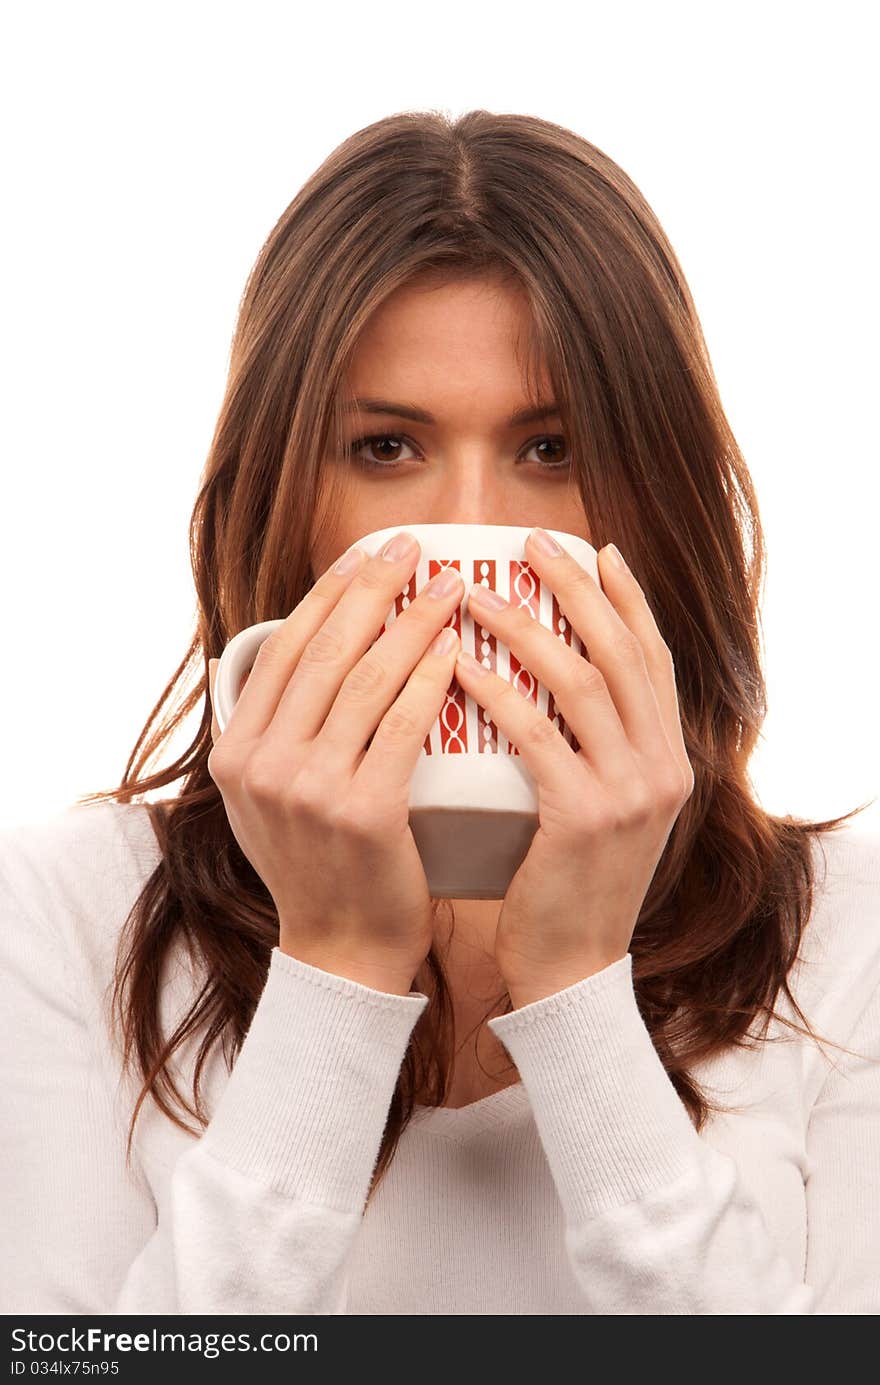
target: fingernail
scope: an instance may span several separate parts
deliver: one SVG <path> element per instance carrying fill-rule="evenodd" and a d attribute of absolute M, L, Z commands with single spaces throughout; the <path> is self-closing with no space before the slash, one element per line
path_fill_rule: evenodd
<path fill-rule="evenodd" d="M 456 664 L 464 667 L 465 671 L 475 674 L 484 675 L 490 671 L 486 668 L 468 653 L 462 650 L 457 657 Z"/>
<path fill-rule="evenodd" d="M 559 556 L 563 551 L 560 545 L 542 528 L 536 528 L 531 531 L 531 536 L 535 545 L 540 552 L 548 556 Z"/>
<path fill-rule="evenodd" d="M 445 569 L 431 580 L 425 590 L 428 596 L 435 599 L 445 597 L 462 584 L 462 580 L 458 571 L 454 569 Z"/>
<path fill-rule="evenodd" d="M 444 655 L 451 651 L 455 644 L 457 639 L 457 634 L 450 626 L 442 630 L 431 644 L 430 649 L 431 653 L 437 655 Z"/>
<path fill-rule="evenodd" d="M 416 540 L 412 535 L 406 532 L 401 532 L 386 543 L 381 552 L 381 557 L 387 561 L 401 561 L 416 547 Z"/>
<path fill-rule="evenodd" d="M 476 605 L 482 605 L 489 609 L 495 609 L 499 610 L 507 607 L 509 603 L 499 594 L 493 590 L 478 583 L 474 583 L 471 588 L 469 595 L 469 604 L 472 600 Z"/>
<path fill-rule="evenodd" d="M 364 553 L 355 546 L 348 550 L 337 562 L 333 568 L 334 573 L 341 575 L 347 575 L 355 570 L 359 564 Z"/>
<path fill-rule="evenodd" d="M 627 566 L 624 561 L 617 547 L 612 543 L 607 545 L 606 549 L 609 559 L 613 566 L 619 570 L 623 571 L 627 570 Z"/>

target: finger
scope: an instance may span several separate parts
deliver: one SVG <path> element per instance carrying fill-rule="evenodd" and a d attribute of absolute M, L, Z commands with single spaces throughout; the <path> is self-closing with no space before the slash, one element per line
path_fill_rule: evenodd
<path fill-rule="evenodd" d="M 304 649 L 319 630 L 362 568 L 367 557 L 363 550 L 353 548 L 342 556 L 356 558 L 353 569 L 340 573 L 334 564 L 325 571 L 280 627 L 263 642 L 231 714 L 225 734 L 246 740 L 260 738 L 272 721 L 282 697 Z"/>
<path fill-rule="evenodd" d="M 401 693 L 379 722 L 370 745 L 353 777 L 354 787 L 362 792 L 366 803 L 388 798 L 390 793 L 406 793 L 427 736 L 443 710 L 452 686 L 456 657 L 460 649 L 460 641 L 455 630 L 445 628 L 412 671 Z M 436 644 L 447 636 L 451 637 L 446 648 L 437 651 Z"/>
<path fill-rule="evenodd" d="M 448 566 L 435 576 L 414 601 L 347 674 L 322 727 L 315 738 L 314 747 L 328 773 L 351 772 L 358 766 L 366 744 L 414 671 L 414 666 L 438 634 L 456 614 L 464 593 L 464 584 L 457 570 Z"/>
<path fill-rule="evenodd" d="M 486 709 L 494 722 L 516 747 L 537 785 L 561 803 L 572 800 L 574 790 L 580 798 L 584 790 L 584 773 L 598 787 L 596 777 L 588 764 L 564 739 L 552 720 L 542 713 L 509 682 L 482 666 L 468 654 L 460 653 L 455 668 L 455 675 L 465 692 Z"/>
<path fill-rule="evenodd" d="M 311 744 L 323 727 L 345 679 L 372 644 L 382 635 L 382 626 L 397 597 L 410 589 L 420 550 L 415 539 L 407 551 L 398 550 L 390 557 L 381 556 L 384 550 L 363 564 L 356 576 L 321 624 L 301 649 L 299 658 L 279 701 L 267 735 L 281 753 L 286 753 L 291 745 Z M 359 744 L 362 749 L 368 735 L 368 730 Z"/>
<path fill-rule="evenodd" d="M 685 769 L 690 769 L 684 741 L 672 655 L 661 634 L 652 611 L 641 587 L 621 557 L 621 568 L 615 564 L 608 544 L 599 554 L 603 587 L 622 619 L 640 643 L 663 727 L 670 746 Z"/>
<path fill-rule="evenodd" d="M 554 591 L 559 605 L 588 652 L 589 660 L 602 674 L 625 734 L 633 749 L 650 758 L 656 757 L 659 742 L 667 754 L 665 729 L 644 652 L 637 634 L 629 628 L 600 584 L 565 550 L 557 558 L 542 554 L 532 541 L 529 554 L 534 550 L 538 574 Z M 575 721 L 569 724 L 581 740 Z M 602 567 L 599 572 L 603 583 L 606 569 Z M 563 708 L 563 714 L 568 722 L 569 715 Z M 557 689 L 550 684 L 555 696 Z"/>
<path fill-rule="evenodd" d="M 507 604 L 502 608 L 492 608 L 477 599 L 485 596 L 488 589 L 478 585 L 470 593 L 468 607 L 473 609 L 477 623 L 491 630 L 541 685 L 551 690 L 558 709 L 579 744 L 580 750 L 599 779 L 611 786 L 632 773 L 633 751 L 610 692 L 600 671 L 563 642 L 531 615 L 528 609 Z"/>

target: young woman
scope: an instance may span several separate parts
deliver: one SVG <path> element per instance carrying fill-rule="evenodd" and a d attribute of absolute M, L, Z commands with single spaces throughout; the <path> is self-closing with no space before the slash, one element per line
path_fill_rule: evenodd
<path fill-rule="evenodd" d="M 377 122 L 347 139 L 298 193 L 263 247 L 243 295 L 226 392 L 190 527 L 199 619 L 191 645 L 138 739 L 119 787 L 2 835 L 4 1312 L 635 1314 L 871 1313 L 880 1310 L 879 835 L 765 812 L 747 774 L 765 710 L 757 615 L 765 555 L 756 497 L 720 400 L 694 305 L 675 255 L 644 198 L 611 159 L 578 136 L 540 119 L 475 111 L 457 120 L 411 112 Z M 432 900 L 407 822 L 408 779 L 455 676 L 518 747 L 540 790 L 540 828 L 503 901 Z M 417 564 L 412 546 L 366 559 L 355 542 L 376 528 L 441 521 L 535 526 L 524 555 L 555 592 L 589 654 L 584 661 L 511 609 L 480 607 L 480 617 L 553 692 L 580 745 L 574 750 L 502 685 L 433 643 L 466 596 L 462 585 L 419 598 L 385 634 L 382 621 Z M 222 736 L 211 716 L 210 684 L 218 656 L 238 629 L 284 614 L 286 623 L 263 647 Z M 600 585 L 541 543 L 542 527 L 583 536 L 599 551 Z M 183 717 L 199 703 L 202 717 L 190 747 L 162 770 L 147 771 Z"/>

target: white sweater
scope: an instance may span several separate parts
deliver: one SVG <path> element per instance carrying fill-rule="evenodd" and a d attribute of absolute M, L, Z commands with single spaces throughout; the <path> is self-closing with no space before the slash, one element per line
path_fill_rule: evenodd
<path fill-rule="evenodd" d="M 147 1100 L 137 1126 L 132 1171 L 125 1167 L 124 1144 L 136 1088 L 122 1072 L 105 1005 L 119 930 L 159 852 L 144 806 L 77 805 L 53 819 L 0 832 L 0 964 L 2 971 L 0 1182 L 3 1212 L 0 1312 L 12 1313 L 343 1314 L 870 1314 L 880 1308 L 880 834 L 848 826 L 823 838 L 815 907 L 791 981 L 808 1018 L 821 1033 L 874 1059 L 854 1059 L 773 1024 L 778 1041 L 728 1053 L 693 1072 L 714 1096 L 739 1107 L 697 1135 L 657 1056 L 634 999 L 630 955 L 561 992 L 489 1022 L 517 1066 L 522 1081 L 460 1110 L 420 1108 L 366 1213 L 367 1191 L 404 1052 L 427 996 L 388 994 L 324 972 L 274 949 L 265 989 L 232 1074 L 215 1047 L 204 1077 L 209 1126 L 200 1139 L 184 1133 Z M 163 1022 L 167 1027 L 187 1009 L 193 974 L 181 951 L 163 980 Z M 177 1056 L 182 1089 L 188 1091 L 198 1035 Z"/>

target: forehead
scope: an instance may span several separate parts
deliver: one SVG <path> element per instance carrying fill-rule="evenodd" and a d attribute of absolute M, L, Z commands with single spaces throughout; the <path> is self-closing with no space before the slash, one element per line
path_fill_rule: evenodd
<path fill-rule="evenodd" d="M 361 334 L 349 366 L 351 394 L 388 394 L 392 385 L 412 391 L 459 389 L 488 390 L 522 402 L 526 385 L 524 373 L 531 316 L 526 294 L 518 283 L 497 276 L 448 280 L 434 274 L 422 276 L 399 288 L 375 311 Z M 551 386 L 544 363 L 535 362 L 540 397 L 549 397 Z"/>

